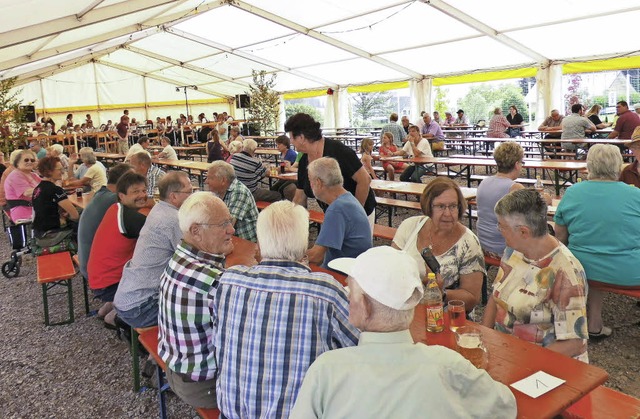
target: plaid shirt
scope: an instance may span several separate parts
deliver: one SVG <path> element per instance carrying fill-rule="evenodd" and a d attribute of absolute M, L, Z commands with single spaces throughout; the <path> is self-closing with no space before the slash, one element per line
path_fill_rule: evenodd
<path fill-rule="evenodd" d="M 254 242 L 257 240 L 256 229 L 256 225 L 258 214 L 257 207 L 253 196 L 246 186 L 235 178 L 231 183 L 226 193 L 223 200 L 227 206 L 231 216 L 236 218 L 235 231 L 235 235 L 241 238 Z"/>
<path fill-rule="evenodd" d="M 218 279 L 222 272 L 224 263 L 224 257 L 200 251 L 183 241 L 177 248 L 161 278 L 158 321 L 159 329 L 159 338 L 158 351 L 161 358 L 172 371 L 183 374 L 195 381 L 204 381 L 215 378 L 216 362 L 212 341 L 214 324 L 213 307 L 214 294 Z"/>
<path fill-rule="evenodd" d="M 229 268 L 220 278 L 214 301 L 214 312 L 218 320 L 214 340 L 219 368 L 217 382 L 218 407 L 226 418 L 287 418 L 308 368 L 319 355 L 329 350 L 357 345 L 359 332 L 348 320 L 348 300 L 344 288 L 329 275 L 311 272 L 308 267 L 295 262 L 264 260 L 254 267 L 236 266 Z"/>
<path fill-rule="evenodd" d="M 156 188 L 159 181 L 166 173 L 156 166 L 151 165 L 147 173 L 147 196 L 153 196 L 155 187 Z"/>

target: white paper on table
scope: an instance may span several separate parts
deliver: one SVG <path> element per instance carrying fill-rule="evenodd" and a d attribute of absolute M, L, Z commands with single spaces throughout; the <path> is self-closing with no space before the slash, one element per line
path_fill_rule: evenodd
<path fill-rule="evenodd" d="M 512 387 L 533 398 L 536 398 L 550 391 L 564 383 L 567 380 L 560 379 L 542 371 L 538 371 L 530 376 L 511 384 Z"/>

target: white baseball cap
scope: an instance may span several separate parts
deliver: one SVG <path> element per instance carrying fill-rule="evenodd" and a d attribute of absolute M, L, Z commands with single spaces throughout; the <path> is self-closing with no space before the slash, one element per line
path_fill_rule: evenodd
<path fill-rule="evenodd" d="M 353 278 L 367 295 L 384 305 L 397 310 L 408 310 L 414 308 L 422 298 L 412 300 L 411 298 L 415 290 L 419 291 L 421 298 L 423 294 L 423 286 L 420 279 L 418 264 L 416 260 L 405 252 L 396 249 L 389 246 L 379 246 L 370 249 L 355 258 L 338 258 L 329 262 L 328 266 L 332 269 L 342 272 Z"/>

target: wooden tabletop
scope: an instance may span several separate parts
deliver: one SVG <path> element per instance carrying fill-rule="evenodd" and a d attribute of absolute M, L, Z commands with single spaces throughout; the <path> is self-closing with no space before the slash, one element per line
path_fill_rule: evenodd
<path fill-rule="evenodd" d="M 37 264 L 37 279 L 38 283 L 46 283 L 57 280 L 61 280 L 71 278 L 75 275 L 75 269 L 69 252 L 61 252 L 48 255 L 39 256 L 36 260 Z"/>
<path fill-rule="evenodd" d="M 415 195 L 421 195 L 427 185 L 426 183 L 403 182 L 375 179 L 371 181 L 371 188 L 377 191 L 395 193 Z M 473 199 L 477 194 L 477 188 L 460 187 L 461 190 L 465 199 Z"/>
<path fill-rule="evenodd" d="M 271 155 L 279 156 L 282 154 L 281 153 L 278 149 L 272 148 L 256 148 L 255 151 L 256 154 Z"/>
<path fill-rule="evenodd" d="M 555 389 L 535 399 L 509 387 L 516 399 L 519 418 L 551 418 L 559 414 L 582 397 L 605 382 L 609 374 L 602 369 L 576 360 L 523 340 L 477 324 L 480 329 L 489 354 L 489 359 L 486 371 L 496 380 L 508 386 L 539 371 L 543 371 L 549 374 L 567 381 Z M 411 330 L 414 340 L 429 345 L 440 345 L 456 350 L 455 335 L 450 332 L 448 314 L 445 312 L 445 331 L 438 333 L 430 333 L 426 331 L 425 316 L 425 305 L 417 305 Z"/>
<path fill-rule="evenodd" d="M 86 207 L 93 198 L 95 192 L 83 193 L 82 197 L 78 198 L 75 192 L 71 192 L 67 194 L 69 201 L 79 208 L 83 209 L 87 208 Z"/>

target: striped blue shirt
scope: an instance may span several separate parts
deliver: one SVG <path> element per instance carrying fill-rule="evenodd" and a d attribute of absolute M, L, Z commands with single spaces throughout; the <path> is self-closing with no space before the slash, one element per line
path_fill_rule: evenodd
<path fill-rule="evenodd" d="M 234 168 L 237 179 L 246 186 L 253 193 L 257 190 L 260 182 L 266 173 L 266 168 L 259 159 L 251 156 L 245 152 L 241 152 L 233 155 L 229 162 Z"/>
<path fill-rule="evenodd" d="M 311 272 L 308 267 L 295 262 L 264 260 L 254 267 L 236 266 L 230 268 L 221 276 L 214 300 L 214 312 L 218 322 L 214 338 L 218 368 L 217 392 L 219 409 L 226 418 L 284 418 L 288 417 L 307 369 L 319 355 L 329 350 L 356 345 L 358 341 L 359 331 L 348 322 L 348 299 L 344 289 L 331 275 Z"/>

